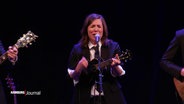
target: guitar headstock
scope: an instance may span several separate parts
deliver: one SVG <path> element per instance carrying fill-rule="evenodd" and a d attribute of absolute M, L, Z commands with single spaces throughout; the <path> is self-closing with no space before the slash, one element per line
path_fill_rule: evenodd
<path fill-rule="evenodd" d="M 126 50 L 121 52 L 123 53 L 119 56 L 120 60 L 124 60 L 126 63 L 127 61 L 132 59 L 132 52 L 130 50 L 126 49 Z"/>
<path fill-rule="evenodd" d="M 30 44 L 29 45 L 33 44 L 30 42 L 34 41 L 35 41 L 35 40 L 38 36 L 33 33 L 34 32 L 29 31 L 25 34 L 23 34 L 23 36 L 19 39 L 18 39 L 16 44 L 14 45 L 18 48 L 23 47 L 29 47 L 26 45 Z"/>

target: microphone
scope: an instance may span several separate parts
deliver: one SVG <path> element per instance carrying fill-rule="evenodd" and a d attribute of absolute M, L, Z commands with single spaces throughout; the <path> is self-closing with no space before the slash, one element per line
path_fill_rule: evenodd
<path fill-rule="evenodd" d="M 95 40 L 97 44 L 100 40 L 100 35 L 97 33 L 95 36 Z"/>

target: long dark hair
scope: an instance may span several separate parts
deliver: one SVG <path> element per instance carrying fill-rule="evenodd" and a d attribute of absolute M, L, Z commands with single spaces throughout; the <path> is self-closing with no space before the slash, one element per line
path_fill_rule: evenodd
<path fill-rule="evenodd" d="M 103 36 L 101 40 L 102 44 L 106 44 L 108 40 L 108 30 L 106 22 L 103 16 L 99 14 L 95 13 L 92 13 L 88 15 L 85 20 L 83 26 L 81 30 L 81 36 L 82 36 L 80 40 L 81 41 L 79 41 L 81 46 L 87 47 L 89 40 L 87 29 L 88 27 L 94 20 L 99 19 L 102 21 L 103 27 Z"/>

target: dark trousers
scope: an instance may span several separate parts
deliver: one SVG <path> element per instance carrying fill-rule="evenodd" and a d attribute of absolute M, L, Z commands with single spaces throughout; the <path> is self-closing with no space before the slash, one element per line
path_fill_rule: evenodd
<path fill-rule="evenodd" d="M 92 98 L 91 96 L 90 103 L 88 104 L 106 104 L 105 101 L 104 96 L 93 96 Z"/>

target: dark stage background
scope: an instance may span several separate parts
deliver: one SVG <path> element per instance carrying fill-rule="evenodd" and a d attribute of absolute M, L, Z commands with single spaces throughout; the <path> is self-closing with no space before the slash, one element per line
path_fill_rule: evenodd
<path fill-rule="evenodd" d="M 69 104 L 72 91 L 72 82 L 66 78 L 67 72 L 67 62 L 71 48 L 80 38 L 79 33 L 85 18 L 88 14 L 94 12 L 102 14 L 106 19 L 110 34 L 109 37 L 117 41 L 123 49 L 130 49 L 133 54 L 132 60 L 126 63 L 126 74 L 122 80 L 123 89 L 122 89 L 126 97 L 128 104 L 164 104 L 162 103 L 176 104 L 176 101 L 174 93 L 174 87 L 170 76 L 164 72 L 159 66 L 159 61 L 163 53 L 167 47 L 170 41 L 173 37 L 175 31 L 184 27 L 184 13 L 183 2 L 179 0 L 170 1 L 164 0 L 115 0 L 111 1 L 103 0 L 94 0 L 90 1 L 86 0 L 76 0 L 58 1 L 54 0 L 40 1 L 27 0 L 23 1 L 5 1 L 1 3 L 0 10 L 1 15 L 0 22 L 1 29 L 0 30 L 0 38 L 3 42 L 6 48 L 10 45 L 12 45 L 24 34 L 30 30 L 39 36 L 34 43 L 27 48 L 19 48 L 19 59 L 11 72 L 13 73 L 15 83 L 18 91 L 41 91 L 41 95 L 27 96 L 21 95 L 17 95 L 19 104 Z M 12 98 L 8 91 L 6 93 L 10 102 L 12 102 Z"/>

